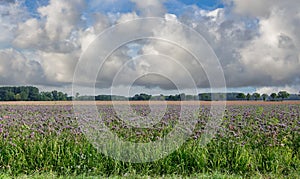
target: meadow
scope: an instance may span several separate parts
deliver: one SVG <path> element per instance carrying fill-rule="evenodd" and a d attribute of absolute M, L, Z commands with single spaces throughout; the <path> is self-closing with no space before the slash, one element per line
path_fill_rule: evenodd
<path fill-rule="evenodd" d="M 134 178 L 157 177 L 175 178 L 179 177 L 202 178 L 238 178 L 242 177 L 251 178 L 300 178 L 300 104 L 284 102 L 268 103 L 228 103 L 224 116 L 215 136 L 206 146 L 200 145 L 201 137 L 211 116 L 208 103 L 201 105 L 196 115 L 196 127 L 184 144 L 164 158 L 152 162 L 142 163 L 134 163 L 118 161 L 97 151 L 82 132 L 74 113 L 73 106 L 68 103 L 60 104 L 54 103 L 27 104 L 23 103 L 2 103 L 0 107 L 0 177 L 15 177 L 36 176 L 36 178 L 67 177 L 111 177 L 115 178 L 126 177 Z M 180 107 L 177 103 L 169 103 L 165 114 L 152 129 L 137 128 L 127 125 L 117 116 L 112 105 L 108 103 L 102 103 L 97 105 L 99 111 L 105 120 L 106 126 L 124 140 L 135 142 L 147 142 L 159 140 L 169 133 L 179 117 Z M 149 107 L 144 103 L 132 103 L 133 110 L 142 115 L 149 113 Z"/>

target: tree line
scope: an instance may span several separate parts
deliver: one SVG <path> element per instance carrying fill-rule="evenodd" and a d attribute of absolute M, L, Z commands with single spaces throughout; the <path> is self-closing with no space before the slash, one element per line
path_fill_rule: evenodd
<path fill-rule="evenodd" d="M 254 94 L 246 93 L 201 93 L 197 95 L 189 95 L 184 93 L 172 95 L 162 95 L 164 94 L 156 95 L 152 95 L 144 93 L 136 94 L 132 97 L 128 97 L 113 95 L 104 95 L 90 96 L 86 95 L 82 96 L 78 93 L 74 96 L 69 96 L 65 93 L 55 90 L 50 92 L 44 91 L 40 92 L 37 87 L 29 86 L 22 86 L 20 87 L 0 87 L 0 101 L 61 101 L 76 100 L 87 101 L 91 100 L 102 101 L 110 101 L 114 100 L 123 101 L 127 100 L 136 101 L 142 101 L 153 100 L 160 101 L 164 100 L 169 101 L 190 101 L 199 100 L 203 101 L 234 100 L 255 100 L 272 101 L 295 100 L 300 100 L 300 94 L 290 94 L 285 91 L 281 91 L 277 93 L 266 94 L 252 93 Z"/>
<path fill-rule="evenodd" d="M 183 93 L 181 94 L 172 95 L 164 96 L 165 95 L 152 96 L 147 94 L 141 93 L 129 98 L 129 100 L 139 101 L 140 100 L 156 100 L 177 101 L 192 101 L 194 100 L 209 101 L 236 100 L 249 100 L 247 101 L 253 100 L 274 101 L 293 100 L 300 100 L 300 96 L 295 94 L 290 95 L 288 92 L 284 91 L 279 91 L 281 92 L 269 94 L 271 95 L 266 94 L 252 93 L 254 94 L 247 93 L 249 94 L 239 93 L 201 93 L 197 95 L 187 95 Z"/>
<path fill-rule="evenodd" d="M 50 92 L 40 92 L 38 88 L 31 86 L 22 86 L 20 87 L 0 87 L 0 101 L 61 101 L 72 100 L 72 98 L 70 97 L 65 93 L 54 90 Z"/>
<path fill-rule="evenodd" d="M 254 93 L 252 95 L 248 93 L 246 96 L 244 93 L 239 93 L 237 96 L 238 99 L 243 100 L 255 100 L 272 101 L 282 101 L 286 99 L 289 99 L 290 95 L 288 92 L 284 91 L 281 91 L 277 93 L 272 93 L 269 95 L 265 93 L 264 94 Z M 293 100 L 294 99 L 299 99 L 299 95 L 294 96 Z"/>

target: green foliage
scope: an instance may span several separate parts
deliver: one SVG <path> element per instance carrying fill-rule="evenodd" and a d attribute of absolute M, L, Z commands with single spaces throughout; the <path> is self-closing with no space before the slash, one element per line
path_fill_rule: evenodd
<path fill-rule="evenodd" d="M 55 90 L 51 92 L 39 92 L 39 89 L 35 87 L 29 86 L 24 86 L 26 87 L 20 86 L 22 87 L 0 87 L 0 101 L 64 101 L 68 99 L 68 98 L 67 94 L 62 93 Z"/>
<path fill-rule="evenodd" d="M 248 93 L 246 96 L 246 99 L 249 101 L 251 97 L 252 96 Z"/>
<path fill-rule="evenodd" d="M 130 98 L 129 99 L 129 100 L 138 101 L 146 101 L 151 99 L 152 95 L 144 94 L 146 93 L 140 93 L 142 94 L 137 94 L 134 96 Z"/>
<path fill-rule="evenodd" d="M 55 90 L 48 92 L 47 91 L 39 92 L 38 88 L 30 86 L 22 86 L 20 87 L 0 87 L 0 101 L 61 101 L 72 100 L 72 99 L 84 101 L 85 100 L 89 101 L 94 100 L 105 101 L 109 101 L 113 100 L 122 101 L 126 100 L 139 101 L 157 100 L 159 101 L 163 100 L 170 101 L 185 101 L 198 100 L 207 101 L 230 100 L 245 100 L 243 99 L 252 100 L 258 100 L 262 98 L 265 101 L 268 97 L 267 93 L 262 95 L 261 97 L 259 93 L 248 94 L 246 95 L 243 93 L 201 93 L 197 95 L 188 95 L 183 93 L 179 94 L 165 96 L 163 95 L 153 96 L 145 93 L 137 94 L 131 97 L 127 97 L 114 95 L 105 95 L 89 96 L 85 95 L 81 96 L 77 92 L 74 97 L 68 97 L 68 95 L 62 92 Z M 270 96 L 274 101 L 277 97 L 283 100 L 291 96 L 285 91 L 281 91 L 277 94 L 273 92 Z M 300 100 L 300 96 L 294 94 L 289 98 L 295 100 Z"/>
<path fill-rule="evenodd" d="M 266 101 L 268 97 L 268 94 L 262 94 L 263 101 Z"/>
<path fill-rule="evenodd" d="M 235 97 L 242 100 L 244 100 L 246 97 L 247 96 L 243 93 L 237 93 L 239 94 Z"/>
<path fill-rule="evenodd" d="M 285 91 L 280 91 L 277 96 L 279 96 L 277 97 L 282 99 L 280 100 L 285 100 L 283 99 L 288 98 L 290 94 Z"/>
<path fill-rule="evenodd" d="M 260 98 L 260 94 L 258 93 L 253 93 L 252 95 L 255 100 L 259 100 Z"/>
<path fill-rule="evenodd" d="M 275 100 L 277 98 L 277 94 L 275 93 L 273 93 L 270 95 L 273 100 Z"/>

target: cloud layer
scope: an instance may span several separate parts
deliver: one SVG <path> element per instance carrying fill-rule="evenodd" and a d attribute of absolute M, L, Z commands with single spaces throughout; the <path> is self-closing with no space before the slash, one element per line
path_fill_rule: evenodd
<path fill-rule="evenodd" d="M 72 84 L 74 71 L 80 56 L 100 33 L 115 24 L 128 22 L 138 18 L 153 17 L 160 17 L 164 19 L 160 27 L 152 28 L 153 24 L 149 23 L 140 24 L 148 34 L 162 37 L 186 44 L 191 48 L 199 45 L 194 42 L 194 37 L 182 29 L 173 26 L 167 21 L 180 22 L 198 32 L 207 42 L 215 52 L 224 71 L 227 87 L 256 87 L 260 89 L 268 89 L 272 87 L 283 87 L 290 89 L 298 87 L 300 80 L 300 62 L 299 58 L 300 46 L 300 9 L 299 2 L 295 0 L 290 1 L 270 0 L 263 1 L 255 0 L 250 3 L 240 0 L 224 0 L 224 7 L 212 10 L 205 10 L 195 5 L 186 5 L 178 1 L 183 6 L 179 14 L 170 14 L 171 7 L 165 5 L 167 1 L 150 0 L 146 1 L 131 0 L 126 3 L 133 5 L 131 12 L 113 9 L 115 3 L 118 8 L 117 1 L 103 1 L 112 11 L 91 9 L 91 4 L 98 5 L 93 1 L 89 4 L 83 0 L 50 0 L 48 4 L 39 7 L 36 11 L 38 15 L 33 16 L 28 8 L 21 1 L 0 1 L 0 77 L 1 85 L 21 85 L 66 86 Z M 179 46 L 162 40 L 145 39 L 130 42 L 122 45 L 109 56 L 103 64 L 96 83 L 98 88 L 109 88 L 118 72 L 122 74 L 122 78 L 118 79 L 116 85 L 128 85 L 132 79 L 154 70 L 176 78 L 182 87 L 191 88 L 186 76 L 191 75 L 198 87 L 210 87 L 205 71 L 206 68 L 213 68 L 208 59 L 203 59 L 201 64 L 196 64 L 193 56 Z M 148 77 L 143 77 L 136 81 L 133 85 L 148 87 L 160 87 L 167 90 L 175 87 L 167 80 L 154 75 Z M 139 33 L 139 26 L 129 26 L 122 30 L 124 36 L 129 33 Z M 103 44 L 110 44 L 120 37 L 113 34 Z M 82 73 L 84 79 L 89 79 L 88 68 L 86 73 Z M 183 67 L 189 74 L 183 73 Z M 204 57 L 209 52 L 202 52 Z M 174 57 L 173 61 L 167 57 Z"/>

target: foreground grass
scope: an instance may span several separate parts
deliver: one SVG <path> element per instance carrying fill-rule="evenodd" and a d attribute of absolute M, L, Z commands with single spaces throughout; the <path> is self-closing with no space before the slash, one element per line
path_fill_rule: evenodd
<path fill-rule="evenodd" d="M 104 178 L 113 179 L 130 178 L 135 179 L 147 179 L 151 178 L 164 179 L 174 179 L 181 178 L 192 179 L 196 178 L 203 179 L 239 179 L 246 178 L 243 176 L 233 175 L 216 173 L 204 174 L 194 174 L 190 176 L 171 175 L 161 176 L 143 176 L 135 174 L 127 174 L 123 176 L 90 176 L 86 175 L 68 176 L 60 176 L 56 174 L 52 173 L 47 173 L 49 174 L 42 174 L 24 175 L 14 176 L 15 179 L 54 179 L 52 178 L 59 179 L 100 179 Z M 300 174 L 298 173 L 299 174 L 294 173 L 287 176 L 282 176 L 271 174 L 264 175 L 260 174 L 256 174 L 251 176 L 249 176 L 249 178 L 256 179 L 269 179 L 273 178 L 276 179 L 285 178 L 289 178 L 293 179 L 300 178 Z M 12 176 L 7 174 L 0 174 L 0 178 L 3 179 L 8 179 L 12 178 Z"/>
<path fill-rule="evenodd" d="M 31 141 L 12 141 L 19 145 L 1 141 L 0 159 L 1 167 L 0 172 L 7 176 L 29 177 L 44 178 L 44 176 L 66 178 L 63 176 L 78 176 L 78 178 L 85 176 L 99 176 L 116 178 L 123 176 L 142 178 L 147 176 L 157 178 L 164 176 L 171 178 L 183 177 L 184 178 L 204 178 L 208 177 L 217 178 L 239 178 L 243 177 L 270 178 L 284 178 L 288 177 L 293 178 L 300 178 L 300 164 L 299 149 L 293 149 L 289 146 L 253 146 L 236 144 L 226 139 L 215 139 L 205 147 L 200 147 L 198 141 L 192 140 L 188 142 L 165 158 L 153 162 L 145 163 L 132 163 L 117 161 L 100 153 L 83 137 L 79 140 L 78 136 L 72 140 L 70 137 L 66 138 L 62 136 L 58 137 L 52 137 Z M 38 175 L 45 173 L 47 175 Z"/>
<path fill-rule="evenodd" d="M 60 179 L 83 179 L 81 178 L 88 179 L 101 179 L 103 178 L 114 179 L 129 178 L 138 179 L 161 178 L 169 179 L 178 178 L 184 178 L 181 176 L 177 175 L 157 176 L 144 176 L 133 174 L 129 174 L 122 176 L 109 176 L 111 177 L 103 176 L 88 176 L 84 175 L 74 176 L 60 176 L 53 174 L 38 174 L 34 175 L 22 175 L 15 177 L 18 179 L 18 178 L 23 179 L 51 179 L 55 178 Z M 225 175 L 224 175 L 216 173 L 214 174 L 196 174 L 188 177 L 188 176 L 183 177 L 185 178 L 205 178 L 224 179 L 238 179 L 242 178 L 241 176 Z M 8 179 L 12 177 L 9 175 L 7 175 L 3 174 L 5 175 L 0 175 L 0 178 L 4 179 Z"/>

